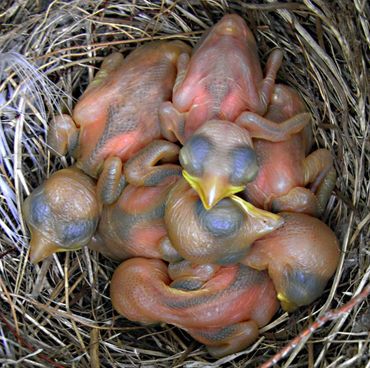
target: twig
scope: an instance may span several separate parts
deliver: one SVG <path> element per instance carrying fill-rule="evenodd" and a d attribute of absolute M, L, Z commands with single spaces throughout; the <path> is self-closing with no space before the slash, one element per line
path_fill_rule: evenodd
<path fill-rule="evenodd" d="M 276 364 L 282 359 L 286 357 L 301 341 L 309 335 L 313 333 L 327 322 L 333 320 L 337 319 L 343 315 L 350 312 L 354 307 L 366 298 L 370 293 L 370 284 L 368 284 L 360 294 L 353 298 L 347 303 L 338 309 L 330 310 L 320 317 L 313 323 L 309 327 L 304 330 L 295 338 L 269 360 L 260 366 L 260 368 L 267 368 L 271 367 Z"/>
<path fill-rule="evenodd" d="M 2 314 L 0 314 L 0 318 L 9 330 L 17 339 L 21 346 L 22 346 L 33 352 L 37 350 L 29 344 L 29 343 L 24 340 L 22 336 L 18 335 L 16 331 L 8 321 L 4 318 Z M 47 362 L 53 366 L 53 367 L 60 368 L 64 368 L 64 366 L 50 359 L 47 355 L 41 353 L 37 355 L 39 356 L 39 358 Z"/>
<path fill-rule="evenodd" d="M 16 249 L 17 248 L 13 247 L 12 248 L 8 250 L 1 253 L 0 254 L 0 259 L 1 259 L 7 255 L 11 253 L 16 251 Z"/>
<path fill-rule="evenodd" d="M 99 349 L 100 335 L 100 331 L 96 328 L 92 328 L 90 334 L 90 343 L 89 347 L 90 361 L 91 368 L 100 368 Z"/>

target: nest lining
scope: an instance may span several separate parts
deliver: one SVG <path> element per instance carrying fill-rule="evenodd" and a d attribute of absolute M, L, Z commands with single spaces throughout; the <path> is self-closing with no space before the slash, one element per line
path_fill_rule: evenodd
<path fill-rule="evenodd" d="M 301 331 L 328 309 L 339 307 L 363 290 L 369 281 L 370 207 L 370 148 L 368 115 L 369 5 L 361 0 L 339 2 L 303 1 L 295 3 L 220 1 L 139 1 L 98 0 L 13 1 L 5 0 L 0 6 L 0 120 L 1 184 L 0 246 L 0 362 L 3 366 L 42 367 L 210 367 L 215 366 L 256 367 L 280 350 Z M 313 118 L 313 128 L 316 146 L 328 148 L 334 156 L 338 180 L 323 219 L 334 231 L 340 240 L 342 255 L 338 271 L 322 297 L 312 304 L 290 315 L 278 313 L 273 321 L 263 329 L 259 340 L 245 351 L 216 361 L 211 359 L 204 348 L 172 325 L 144 327 L 126 320 L 113 311 L 109 298 L 109 280 L 117 264 L 89 250 L 57 255 L 40 266 L 32 266 L 28 261 L 28 235 L 20 211 L 23 198 L 53 172 L 72 163 L 69 157 L 56 158 L 51 155 L 46 142 L 47 125 L 53 114 L 71 109 L 92 78 L 104 56 L 116 50 L 126 55 L 140 44 L 155 39 L 182 39 L 193 46 L 205 30 L 220 19 L 223 14 L 233 12 L 243 15 L 256 37 L 263 66 L 272 48 L 277 47 L 284 49 L 284 61 L 277 80 L 295 88 L 301 93 Z M 369 360 L 370 307 L 366 299 L 348 313 L 327 324 L 299 344 L 282 364 L 291 367 L 365 367 Z"/>

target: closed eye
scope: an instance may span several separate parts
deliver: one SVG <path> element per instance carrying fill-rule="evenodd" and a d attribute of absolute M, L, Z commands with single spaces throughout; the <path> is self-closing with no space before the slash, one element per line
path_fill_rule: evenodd
<path fill-rule="evenodd" d="M 233 149 L 230 154 L 232 155 L 232 167 L 233 169 L 230 176 L 230 182 L 234 185 L 244 185 L 253 180 L 256 176 L 258 172 L 258 167 L 256 154 L 253 148 L 246 146 L 238 147 Z"/>
<path fill-rule="evenodd" d="M 184 146 L 180 151 L 179 160 L 180 158 L 180 163 L 185 170 L 190 174 L 199 176 L 202 175 L 203 170 L 205 161 L 212 149 L 212 144 L 209 139 L 200 135 L 192 137 Z"/>

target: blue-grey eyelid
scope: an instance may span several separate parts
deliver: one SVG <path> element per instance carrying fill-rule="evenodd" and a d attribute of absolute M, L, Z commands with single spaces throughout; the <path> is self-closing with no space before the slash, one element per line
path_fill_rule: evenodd
<path fill-rule="evenodd" d="M 182 149 L 187 151 L 187 155 L 189 160 L 189 163 L 186 169 L 193 174 L 201 175 L 203 168 L 204 162 L 212 148 L 212 143 L 206 137 L 200 136 L 193 136 L 186 144 Z M 181 157 L 182 155 L 180 150 L 180 162 L 183 164 Z"/>
<path fill-rule="evenodd" d="M 231 172 L 230 178 L 231 182 L 237 183 L 245 179 L 246 175 L 251 168 L 251 164 L 257 164 L 257 159 L 256 154 L 253 148 L 247 146 L 245 147 L 238 147 L 232 150 L 231 155 L 232 155 L 233 169 L 232 174 Z"/>
<path fill-rule="evenodd" d="M 238 206 L 228 198 L 222 200 L 214 207 L 210 210 L 206 210 L 203 206 L 202 202 L 198 200 L 195 205 L 195 209 L 198 220 L 204 230 L 209 232 L 210 236 L 217 238 L 226 238 L 236 234 L 243 224 L 244 217 L 242 212 Z"/>
<path fill-rule="evenodd" d="M 39 187 L 34 192 L 31 198 L 28 199 L 30 211 L 30 216 L 34 225 L 39 225 L 43 223 L 48 220 L 51 216 L 52 212 L 49 205 L 45 199 L 43 188 Z"/>
<path fill-rule="evenodd" d="M 67 246 L 78 243 L 82 242 L 92 235 L 97 224 L 97 222 L 93 220 L 82 220 L 71 223 L 62 223 L 59 225 L 60 229 L 59 229 L 58 233 L 63 234 L 62 236 L 61 243 Z"/>

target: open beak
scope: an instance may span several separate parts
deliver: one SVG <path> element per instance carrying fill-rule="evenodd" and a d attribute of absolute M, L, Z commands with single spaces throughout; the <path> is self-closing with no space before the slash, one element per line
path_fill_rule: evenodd
<path fill-rule="evenodd" d="M 243 190 L 246 186 L 234 186 L 229 183 L 226 178 L 222 177 L 212 176 L 204 178 L 200 178 L 192 176 L 183 169 L 183 175 L 186 180 L 191 186 L 198 194 L 202 202 L 204 207 L 208 210 L 214 206 L 221 200 Z"/>

